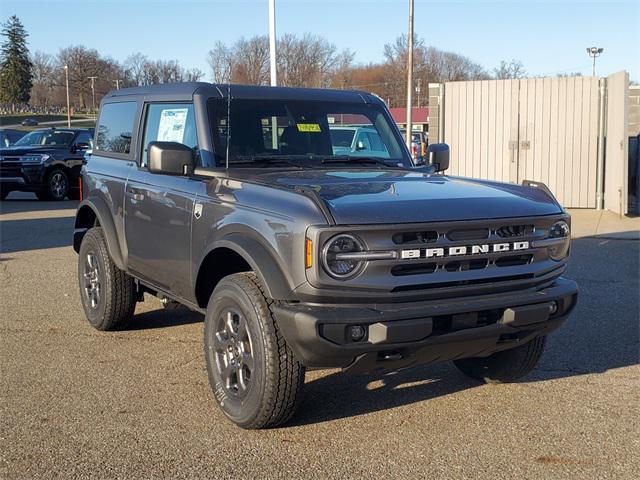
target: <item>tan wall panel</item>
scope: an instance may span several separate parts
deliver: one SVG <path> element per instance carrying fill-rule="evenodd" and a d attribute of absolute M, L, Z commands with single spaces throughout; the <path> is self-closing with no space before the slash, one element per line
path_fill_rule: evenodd
<path fill-rule="evenodd" d="M 457 82 L 446 83 L 444 87 L 444 141 L 451 146 L 451 174 L 501 181 L 520 182 L 525 179 L 543 181 L 565 206 L 594 208 L 596 204 L 596 184 L 598 109 L 598 78 L 568 78 L 546 78 Z M 514 141 L 517 146 L 516 150 L 509 148 Z"/>

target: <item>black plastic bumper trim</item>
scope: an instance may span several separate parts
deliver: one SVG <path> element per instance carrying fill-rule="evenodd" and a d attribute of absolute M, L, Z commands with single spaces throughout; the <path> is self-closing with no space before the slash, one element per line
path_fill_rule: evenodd
<path fill-rule="evenodd" d="M 354 372 L 362 372 L 383 369 L 397 369 L 419 363 L 429 363 L 467 357 L 487 355 L 550 332 L 563 322 L 576 304 L 578 290 L 575 281 L 559 278 L 550 286 L 537 291 L 523 291 L 500 294 L 397 304 L 362 305 L 280 304 L 273 306 L 280 329 L 299 360 L 309 368 L 332 368 L 341 367 Z M 502 308 L 506 312 L 497 323 L 440 334 L 428 334 L 432 317 L 483 311 Z M 321 327 L 327 324 L 362 325 L 368 328 L 381 323 L 384 327 L 374 327 L 374 343 L 370 341 L 338 345 L 322 337 L 320 333 Z M 551 302 L 557 302 L 561 308 L 557 315 L 549 316 Z M 390 353 L 393 360 L 384 360 L 384 355 L 377 361 L 379 354 Z M 391 343 L 386 341 L 387 336 L 398 340 Z M 444 349 L 435 345 L 448 345 Z"/>

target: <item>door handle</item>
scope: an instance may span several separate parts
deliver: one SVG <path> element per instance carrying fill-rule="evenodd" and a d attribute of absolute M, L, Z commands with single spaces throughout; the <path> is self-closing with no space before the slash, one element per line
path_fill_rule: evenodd
<path fill-rule="evenodd" d="M 143 200 L 144 198 L 144 194 L 140 193 L 139 192 L 138 190 L 131 188 L 130 188 L 126 190 L 131 196 L 134 200 L 139 201 Z"/>

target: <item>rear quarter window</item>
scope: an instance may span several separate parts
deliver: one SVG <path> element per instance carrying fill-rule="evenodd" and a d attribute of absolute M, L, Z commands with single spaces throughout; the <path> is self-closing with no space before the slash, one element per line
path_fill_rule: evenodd
<path fill-rule="evenodd" d="M 101 111 L 95 139 L 96 143 L 96 149 L 100 151 L 113 153 L 123 155 L 129 155 L 131 150 L 131 143 L 137 109 L 137 102 L 120 102 L 118 103 L 109 103 L 103 105 Z"/>

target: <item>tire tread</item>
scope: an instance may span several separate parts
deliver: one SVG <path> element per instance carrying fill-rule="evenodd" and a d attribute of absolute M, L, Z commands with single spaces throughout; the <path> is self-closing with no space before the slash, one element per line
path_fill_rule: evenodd
<path fill-rule="evenodd" d="M 255 309 L 264 331 L 265 367 L 265 390 L 261 408 L 258 414 L 247 423 L 239 424 L 246 429 L 255 429 L 275 427 L 283 424 L 290 420 L 301 401 L 305 375 L 305 367 L 298 362 L 279 329 L 272 309 L 275 303 L 273 299 L 269 298 L 255 273 L 251 272 L 244 272 L 230 275 L 222 281 L 236 282 L 248 296 Z"/>
<path fill-rule="evenodd" d="M 99 322 L 92 325 L 99 330 L 106 331 L 123 329 L 128 326 L 134 313 L 136 304 L 136 295 L 135 284 L 132 277 L 117 267 L 110 257 L 104 235 L 101 227 L 92 227 L 85 235 L 82 242 L 89 241 L 95 242 L 100 255 L 104 260 L 106 268 L 104 275 L 105 286 L 104 293 L 104 299 L 106 303 L 103 315 Z"/>

